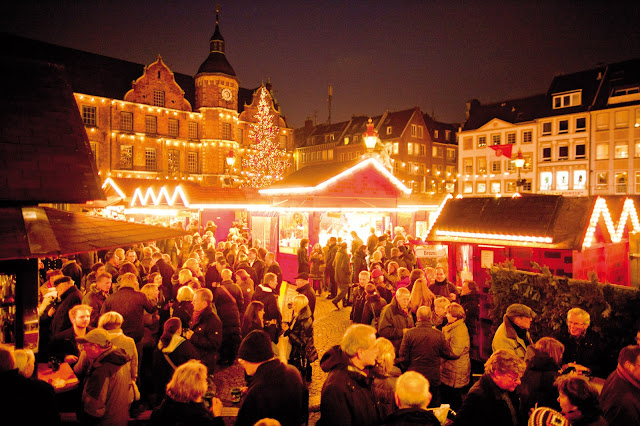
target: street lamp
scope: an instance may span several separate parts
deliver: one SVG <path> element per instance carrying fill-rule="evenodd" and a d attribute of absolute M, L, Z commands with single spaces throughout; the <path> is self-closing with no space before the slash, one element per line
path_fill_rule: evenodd
<path fill-rule="evenodd" d="M 368 118 L 367 129 L 362 136 L 369 154 L 370 155 L 372 154 L 375 147 L 379 138 L 379 135 L 377 131 L 375 131 L 373 123 L 371 118 Z"/>
<path fill-rule="evenodd" d="M 228 167 L 229 172 L 232 170 L 234 165 L 236 161 L 236 159 L 234 155 L 234 151 L 231 149 L 230 148 L 228 155 L 227 155 L 225 160 Z"/>
<path fill-rule="evenodd" d="M 520 192 L 520 188 L 523 187 L 526 182 L 526 180 L 521 178 L 521 170 L 525 163 L 525 160 L 523 155 L 520 149 L 519 148 L 516 158 L 513 160 L 518 172 L 518 176 L 516 182 L 516 188 L 518 193 Z"/>

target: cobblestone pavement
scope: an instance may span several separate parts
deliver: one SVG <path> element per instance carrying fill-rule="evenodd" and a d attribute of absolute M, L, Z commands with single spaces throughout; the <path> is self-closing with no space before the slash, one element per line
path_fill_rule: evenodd
<path fill-rule="evenodd" d="M 339 343 L 344 332 L 349 325 L 349 315 L 351 308 L 336 310 L 330 300 L 325 297 L 317 297 L 314 325 L 314 334 L 315 344 L 319 354 L 319 359 L 330 348 Z M 223 402 L 224 407 L 225 425 L 232 425 L 234 421 L 233 417 L 237 412 L 238 404 L 231 403 L 231 388 L 245 386 L 243 368 L 236 362 L 231 366 L 216 372 L 214 376 L 218 396 Z M 310 403 L 310 416 L 309 425 L 315 425 L 319 417 L 319 408 L 321 389 L 327 374 L 321 370 L 318 360 L 312 364 L 313 370 L 312 381 L 309 385 Z"/>

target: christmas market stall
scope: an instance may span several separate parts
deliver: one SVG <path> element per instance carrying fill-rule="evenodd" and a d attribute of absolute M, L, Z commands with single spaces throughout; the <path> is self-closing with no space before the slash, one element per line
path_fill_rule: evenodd
<path fill-rule="evenodd" d="M 258 231 L 256 226 L 262 219 L 267 225 L 259 229 L 270 229 L 269 233 L 263 231 L 263 241 L 268 242 L 266 248 L 277 253 L 277 258 L 282 268 L 285 279 L 292 279 L 297 273 L 296 255 L 301 239 L 309 239 L 309 249 L 319 242 L 323 247 L 331 237 L 341 238 L 350 245 L 352 240 L 351 232 L 355 231 L 359 238 L 366 242 L 372 227 L 378 236 L 387 230 L 393 230 L 399 223 L 399 215 L 403 215 L 402 222 L 407 232 L 415 232 L 416 216 L 419 222 L 428 222 L 427 210 L 437 211 L 438 203 L 417 205 L 409 204 L 408 197 L 412 191 L 396 178 L 375 157 L 356 161 L 304 167 L 265 189 L 259 191 L 262 196 L 271 198 L 271 205 L 262 212 L 252 211 L 253 233 Z"/>

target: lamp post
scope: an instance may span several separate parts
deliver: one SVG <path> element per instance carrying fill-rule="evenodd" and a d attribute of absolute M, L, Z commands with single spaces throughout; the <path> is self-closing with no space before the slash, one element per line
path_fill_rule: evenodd
<path fill-rule="evenodd" d="M 516 182 L 516 190 L 518 194 L 520 192 L 520 188 L 523 187 L 526 182 L 526 180 L 521 178 L 521 170 L 525 163 L 525 160 L 523 155 L 520 149 L 519 149 L 516 157 L 514 161 L 515 166 L 517 169 L 518 174 Z"/>
<path fill-rule="evenodd" d="M 236 160 L 233 149 L 230 149 L 228 155 L 227 155 L 225 160 L 228 167 L 228 171 L 230 175 L 231 173 L 231 172 L 236 161 Z"/>
<path fill-rule="evenodd" d="M 368 118 L 367 129 L 362 136 L 369 155 L 372 156 L 373 152 L 379 138 L 379 135 L 377 131 L 375 131 L 372 119 Z"/>

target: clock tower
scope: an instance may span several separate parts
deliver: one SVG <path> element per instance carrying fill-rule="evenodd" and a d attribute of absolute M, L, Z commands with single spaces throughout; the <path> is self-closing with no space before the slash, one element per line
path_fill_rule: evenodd
<path fill-rule="evenodd" d="M 228 61 L 225 54 L 225 42 L 220 32 L 219 25 L 219 14 L 220 10 L 218 5 L 216 12 L 216 24 L 214 33 L 209 41 L 210 49 L 209 55 L 199 68 L 195 78 L 195 93 L 196 97 L 195 108 L 198 109 L 210 107 L 227 109 L 232 110 L 237 113 L 238 107 L 238 99 L 239 81 L 233 68 Z"/>

